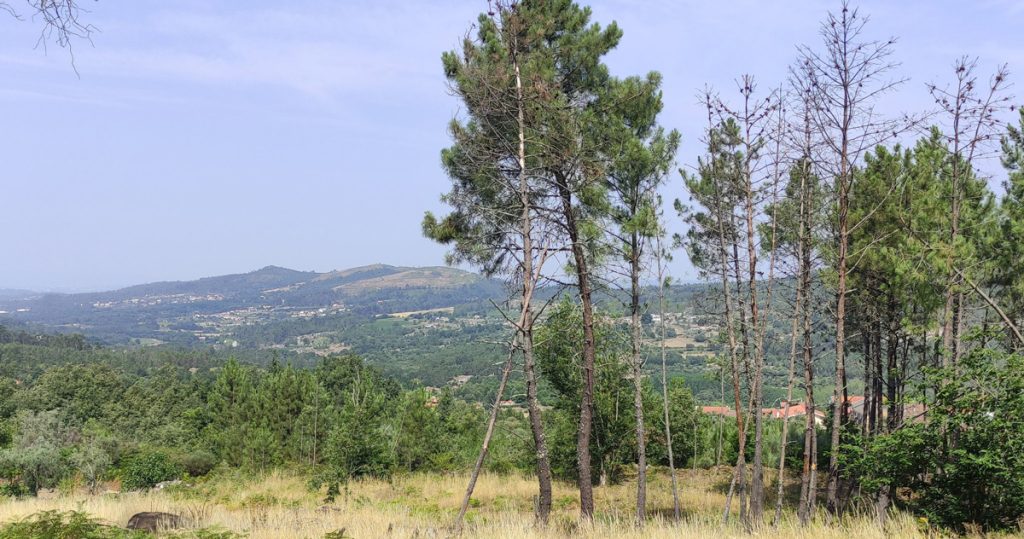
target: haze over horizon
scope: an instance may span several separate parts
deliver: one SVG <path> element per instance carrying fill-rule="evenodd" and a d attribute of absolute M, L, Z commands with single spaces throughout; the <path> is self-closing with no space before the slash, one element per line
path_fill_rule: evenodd
<path fill-rule="evenodd" d="M 450 185 L 439 165 L 439 151 L 449 144 L 446 123 L 460 111 L 458 101 L 448 94 L 440 63 L 441 52 L 454 48 L 487 2 L 389 0 L 342 2 L 303 0 L 287 3 L 184 0 L 177 2 L 99 0 L 84 17 L 99 29 L 93 44 L 75 43 L 76 75 L 66 51 L 34 49 L 39 25 L 0 14 L 0 64 L 6 75 L 0 83 L 0 149 L 6 179 L 1 223 L 11 255 L 0 268 L 0 288 L 73 291 L 103 290 L 156 281 L 174 281 L 250 271 L 269 265 L 320 272 L 376 263 L 409 266 L 442 266 L 444 249 L 421 236 L 420 223 L 424 210 L 444 211 L 438 197 Z M 695 163 L 704 112 L 693 95 L 707 81 L 731 98 L 736 76 L 752 72 L 764 90 L 784 82 L 777 78 L 793 60 L 797 43 L 817 44 L 819 23 L 835 1 L 796 0 L 784 9 L 751 0 L 727 3 L 602 0 L 591 3 L 595 23 L 617 22 L 625 32 L 621 44 L 607 59 L 615 76 L 660 71 L 664 77 L 665 109 L 660 122 L 683 133 L 680 167 Z M 978 56 L 983 77 L 1003 62 L 1019 74 L 1024 52 L 1018 29 L 1024 25 L 1024 4 L 1007 0 L 977 1 L 970 10 L 952 9 L 957 2 L 884 2 L 877 0 L 854 3 L 872 18 L 868 38 L 899 37 L 895 54 L 910 82 L 883 102 L 886 111 L 923 111 L 932 105 L 924 83 L 949 81 L 952 61 L 962 55 Z M 678 280 L 693 281 L 696 275 L 684 254 L 678 252 L 672 270 Z M 664 192 L 666 201 L 685 197 L 678 175 L 672 175 Z M 681 231 L 678 219 L 671 219 L 672 231 Z"/>

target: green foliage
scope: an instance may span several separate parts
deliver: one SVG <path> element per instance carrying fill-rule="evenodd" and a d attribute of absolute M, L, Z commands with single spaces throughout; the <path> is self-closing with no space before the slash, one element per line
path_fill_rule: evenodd
<path fill-rule="evenodd" d="M 68 434 L 63 428 L 56 412 L 26 412 L 19 414 L 18 431 L 12 447 L 0 451 L 0 469 L 9 481 L 21 484 L 33 496 L 42 488 L 50 488 L 56 486 L 68 467 L 62 449 Z"/>
<path fill-rule="evenodd" d="M 204 476 L 211 472 L 217 465 L 216 455 L 206 450 L 198 449 L 193 451 L 188 451 L 183 454 L 175 455 L 175 461 L 182 470 L 191 477 L 197 477 Z"/>
<path fill-rule="evenodd" d="M 171 459 L 167 453 L 159 450 L 141 450 L 136 453 L 127 457 L 122 463 L 120 472 L 122 488 L 126 490 L 142 490 L 154 487 L 158 483 L 179 478 L 182 473 L 181 467 Z"/>
<path fill-rule="evenodd" d="M 0 537 L 7 539 L 31 539 L 50 538 L 73 539 L 142 539 L 150 536 L 147 532 L 126 530 L 118 527 L 102 524 L 96 520 L 90 518 L 86 513 L 75 511 L 66 512 L 52 511 L 44 511 L 29 516 L 19 521 L 13 522 L 0 527 Z"/>
<path fill-rule="evenodd" d="M 91 492 L 96 492 L 99 483 L 108 470 L 112 463 L 112 459 L 106 450 L 98 442 L 92 441 L 80 446 L 70 459 L 71 463 L 80 474 Z"/>
<path fill-rule="evenodd" d="M 930 409 L 928 422 L 909 425 L 890 434 L 872 439 L 865 450 L 848 448 L 852 469 L 866 488 L 876 488 L 883 485 L 910 486 L 916 493 L 910 504 L 934 523 L 959 529 L 970 523 L 988 530 L 1013 529 L 1024 516 L 1024 430 L 1019 423 L 1024 415 L 1024 356 L 1007 354 L 991 349 L 976 349 L 964 356 L 956 367 L 929 372 L 929 382 L 940 388 Z"/>
<path fill-rule="evenodd" d="M 613 480 L 619 477 L 621 464 L 632 461 L 635 451 L 634 416 L 626 410 L 632 410 L 633 388 L 631 381 L 626 378 L 628 367 L 621 359 L 628 356 L 628 334 L 625 328 L 613 325 L 609 319 L 598 316 L 595 331 L 597 350 L 595 371 L 594 413 L 591 446 L 591 456 L 600 473 Z M 580 396 L 582 389 L 581 357 L 582 343 L 582 314 L 577 304 L 565 300 L 554 307 L 551 313 L 537 334 L 537 359 L 542 374 L 555 390 L 557 396 L 554 407 L 557 412 L 550 419 L 553 424 L 550 440 L 553 471 L 565 479 L 573 479 L 575 472 L 575 451 L 575 426 L 578 421 Z"/>
<path fill-rule="evenodd" d="M 1002 140 L 1002 162 L 1009 175 L 1005 184 L 1005 193 L 1001 201 L 997 232 L 991 235 L 985 254 L 992 273 L 990 283 L 999 287 L 1003 302 L 1007 307 L 1008 314 L 1019 326 L 1024 318 L 1024 245 L 1020 240 L 1024 235 L 1024 109 L 1021 109 L 1018 126 L 1009 125 L 1005 136 Z"/>
<path fill-rule="evenodd" d="M 692 459 L 708 454 L 707 448 L 714 447 L 717 424 L 716 419 L 699 413 L 692 393 L 683 379 L 678 377 L 669 379 L 668 389 L 670 425 L 673 438 L 673 454 L 675 467 L 680 468 L 686 466 Z M 645 409 L 650 411 L 648 434 L 651 439 L 648 445 L 648 452 L 652 461 L 668 466 L 668 454 L 665 437 L 664 417 L 660 392 L 649 392 L 645 404 Z M 710 460 L 704 459 L 700 465 L 709 466 L 714 464 L 714 456 L 712 451 Z M 695 435 L 698 441 L 697 447 L 694 446 Z"/>

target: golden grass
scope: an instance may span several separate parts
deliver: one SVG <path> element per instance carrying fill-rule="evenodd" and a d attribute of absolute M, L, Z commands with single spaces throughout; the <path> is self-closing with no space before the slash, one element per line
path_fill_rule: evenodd
<path fill-rule="evenodd" d="M 320 538 L 326 533 L 344 528 L 349 536 L 360 539 L 383 537 L 406 538 L 447 537 L 466 485 L 466 475 L 415 475 L 399 477 L 391 481 L 356 481 L 332 504 L 324 505 L 322 493 L 308 491 L 303 476 L 279 471 L 259 479 L 217 478 L 187 488 L 156 492 L 99 495 L 67 494 L 48 499 L 28 499 L 0 502 L 0 522 L 8 522 L 44 510 L 80 510 L 112 524 L 124 525 L 132 514 L 142 511 L 164 511 L 185 515 L 203 527 L 218 527 L 242 533 L 253 539 L 286 538 Z M 598 513 L 593 524 L 580 525 L 576 490 L 569 484 L 555 484 L 553 513 L 548 527 L 536 528 L 531 517 L 536 485 L 530 477 L 485 475 L 479 479 L 464 538 L 559 539 L 584 536 L 602 539 L 623 538 L 714 538 L 751 536 L 734 525 L 724 527 L 719 523 L 728 471 L 681 471 L 683 521 L 677 524 L 670 521 L 672 502 L 667 474 L 652 474 L 647 505 L 652 516 L 642 531 L 631 524 L 635 485 L 627 484 L 595 488 Z M 867 518 L 850 518 L 829 526 L 821 519 L 805 529 L 797 525 L 790 513 L 778 530 L 768 526 L 752 536 L 789 538 L 842 538 L 865 539 L 929 537 L 913 517 L 896 513 L 884 531 Z"/>

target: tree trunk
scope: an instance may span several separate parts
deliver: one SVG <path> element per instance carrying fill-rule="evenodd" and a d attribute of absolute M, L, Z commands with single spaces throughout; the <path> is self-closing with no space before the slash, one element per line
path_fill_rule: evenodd
<path fill-rule="evenodd" d="M 533 264 L 534 252 L 530 194 L 530 189 L 526 171 L 525 122 L 524 113 L 525 107 L 518 58 L 513 58 L 516 77 L 518 134 L 519 193 L 522 212 L 520 224 L 524 255 L 522 261 L 523 287 L 520 335 L 524 358 L 524 375 L 526 387 L 528 414 L 534 442 L 535 456 L 539 490 L 536 519 L 542 523 L 546 523 L 552 506 L 552 476 L 537 393 L 537 381 L 535 367 L 533 335 L 534 317 L 531 306 L 532 298 L 547 252 L 542 250 L 536 269 Z"/>
<path fill-rule="evenodd" d="M 740 369 L 738 353 L 739 346 L 736 337 L 732 311 L 733 300 L 730 293 L 728 251 L 725 238 L 724 215 L 721 206 L 721 195 L 719 191 L 715 196 L 719 207 L 715 210 L 718 214 L 722 284 L 724 300 L 726 325 L 732 371 L 732 379 L 738 436 L 738 445 L 739 453 L 737 458 L 735 479 L 738 486 L 740 502 L 740 512 L 741 520 L 746 524 L 746 498 L 745 461 L 746 433 L 744 421 L 740 381 Z M 730 492 L 723 519 L 728 519 L 730 501 L 732 497 Z"/>
<path fill-rule="evenodd" d="M 632 335 L 632 369 L 634 392 L 634 408 L 636 425 L 637 463 L 636 523 L 641 526 L 645 518 L 646 496 L 647 483 L 646 478 L 646 434 L 644 421 L 642 375 L 643 365 L 641 354 L 640 275 L 640 237 L 635 231 L 632 235 L 632 251 L 630 256 L 631 268 L 631 313 Z"/>
<path fill-rule="evenodd" d="M 800 282 L 798 279 L 795 295 L 794 310 L 791 331 L 791 342 L 790 361 L 788 375 L 786 403 L 783 407 L 783 420 L 780 438 L 780 451 L 778 475 L 778 487 L 773 526 L 777 528 L 781 522 L 784 494 L 785 460 L 788 437 L 788 417 L 793 394 L 793 390 L 795 375 L 795 368 L 797 352 L 797 343 L 800 324 L 803 290 Z"/>
<path fill-rule="evenodd" d="M 810 300 L 812 294 L 811 281 L 812 262 L 809 231 L 812 215 L 812 201 L 805 181 L 809 175 L 809 166 L 805 166 L 801 186 L 801 206 L 800 231 L 798 240 L 800 252 L 799 275 L 800 288 L 804 291 L 802 300 L 805 306 L 801 310 L 803 345 L 803 362 L 806 411 L 804 435 L 804 455 L 801 480 L 801 489 L 798 516 L 802 526 L 806 526 L 812 517 L 817 496 L 817 444 L 815 416 L 813 347 L 811 319 L 811 308 L 813 304 Z"/>
<path fill-rule="evenodd" d="M 676 473 L 674 464 L 673 443 L 670 420 L 667 369 L 666 336 L 665 303 L 665 280 L 664 269 L 662 265 L 662 252 L 660 234 L 657 239 L 656 252 L 659 283 L 659 304 L 660 322 L 661 374 L 665 433 L 673 498 L 673 516 L 677 523 L 681 517 L 681 511 Z"/>
<path fill-rule="evenodd" d="M 838 515 L 841 510 L 839 487 L 840 476 L 839 469 L 839 459 L 842 427 L 845 414 L 847 389 L 846 385 L 845 342 L 846 300 L 847 290 L 848 212 L 849 153 L 847 132 L 844 128 L 842 135 L 840 162 L 840 173 L 837 179 L 838 211 L 838 256 L 836 266 L 837 279 L 835 344 L 836 356 L 834 407 L 831 436 L 831 443 L 827 489 L 827 502 L 829 511 L 834 515 Z M 848 127 L 848 105 L 844 104 L 844 125 Z"/>
<path fill-rule="evenodd" d="M 582 309 L 584 339 L 582 353 L 582 380 L 580 414 L 577 435 L 577 449 L 578 485 L 580 492 L 581 517 L 585 520 L 593 520 L 594 506 L 590 444 L 593 418 L 594 394 L 594 372 L 596 356 L 596 346 L 594 332 L 594 319 L 590 279 L 585 248 L 581 241 L 570 189 L 565 177 L 559 174 L 558 185 L 565 227 L 570 239 Z"/>
<path fill-rule="evenodd" d="M 501 402 L 513 364 L 513 360 L 515 353 L 515 345 L 509 347 L 508 356 L 503 368 L 493 407 L 490 414 L 479 454 L 474 467 L 454 525 L 454 535 L 459 536 L 462 531 L 465 516 L 476 484 L 489 448 Z"/>

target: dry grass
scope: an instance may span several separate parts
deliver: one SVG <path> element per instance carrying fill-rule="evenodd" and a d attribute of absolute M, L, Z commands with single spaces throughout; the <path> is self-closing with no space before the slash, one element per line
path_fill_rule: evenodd
<path fill-rule="evenodd" d="M 392 481 L 363 481 L 354 483 L 334 504 L 323 505 L 321 493 L 308 491 L 302 477 L 287 473 L 275 473 L 259 479 L 219 478 L 187 488 L 159 492 L 90 496 L 83 494 L 63 495 L 48 499 L 28 499 L 0 503 L 0 522 L 6 522 L 48 509 L 84 511 L 109 523 L 124 525 L 132 514 L 142 511 L 165 511 L 185 515 L 203 527 L 218 527 L 246 534 L 253 539 L 292 537 L 320 538 L 326 533 L 344 528 L 353 538 L 407 538 L 446 537 L 465 488 L 466 476 L 416 475 L 397 478 Z M 517 476 L 482 476 L 474 496 L 465 538 L 523 538 L 550 539 L 582 536 L 598 538 L 697 538 L 750 537 L 737 527 L 722 527 L 718 521 L 725 497 L 721 491 L 728 472 L 682 472 L 684 520 L 679 524 L 671 523 L 671 497 L 667 475 L 654 474 L 649 490 L 649 509 L 653 517 L 641 531 L 630 521 L 635 487 L 625 484 L 595 489 L 599 513 L 593 524 L 579 525 L 577 495 L 571 485 L 557 483 L 554 494 L 555 510 L 546 529 L 533 526 L 532 507 L 536 487 L 532 478 Z M 928 536 L 912 516 L 896 514 L 884 531 L 867 519 L 851 519 L 828 526 L 822 520 L 806 529 L 795 524 L 790 514 L 779 530 L 768 528 L 754 536 L 789 538 L 915 538 Z"/>

